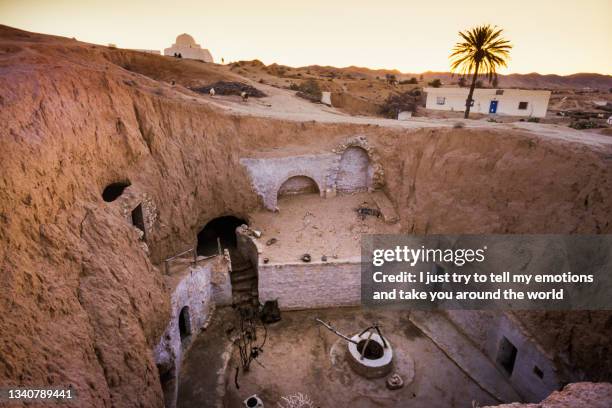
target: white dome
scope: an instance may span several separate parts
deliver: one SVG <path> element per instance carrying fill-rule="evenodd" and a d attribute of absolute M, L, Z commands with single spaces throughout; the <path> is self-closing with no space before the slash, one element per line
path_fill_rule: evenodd
<path fill-rule="evenodd" d="M 191 46 L 196 44 L 196 43 L 193 37 L 188 34 L 184 33 L 176 37 L 176 45 L 183 46 Z"/>

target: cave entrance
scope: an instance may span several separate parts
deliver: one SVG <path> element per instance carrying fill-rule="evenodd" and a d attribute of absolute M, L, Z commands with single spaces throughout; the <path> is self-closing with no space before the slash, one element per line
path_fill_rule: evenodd
<path fill-rule="evenodd" d="M 132 210 L 131 215 L 132 224 L 136 227 L 143 232 L 143 240 L 146 240 L 146 232 L 144 220 L 144 216 L 142 204 L 139 204 L 137 207 Z"/>
<path fill-rule="evenodd" d="M 183 341 L 190 336 L 192 331 L 191 327 L 191 323 L 189 310 L 189 306 L 184 306 L 181 310 L 179 314 L 179 332 L 181 341 Z"/>
<path fill-rule="evenodd" d="M 122 181 L 118 182 L 112 183 L 105 187 L 102 193 L 102 197 L 105 202 L 112 202 L 121 196 L 126 188 L 132 184 L 128 181 Z"/>
<path fill-rule="evenodd" d="M 370 162 L 367 152 L 362 147 L 353 146 L 346 149 L 341 156 L 339 169 L 336 184 L 336 188 L 339 193 L 345 193 L 362 192 L 368 190 L 371 169 Z"/>
<path fill-rule="evenodd" d="M 244 224 L 248 224 L 246 220 L 233 216 L 222 216 L 209 221 L 202 230 L 198 233 L 197 246 L 197 251 L 198 255 L 207 256 L 218 254 L 218 239 L 222 248 L 227 248 L 231 255 L 235 252 L 237 244 L 235 231 L 237 227 Z"/>
<path fill-rule="evenodd" d="M 305 176 L 295 176 L 287 179 L 281 186 L 278 191 L 278 198 L 282 197 L 289 196 L 304 194 L 320 194 L 319 188 L 317 184 L 312 178 Z"/>
<path fill-rule="evenodd" d="M 517 348 L 504 336 L 500 341 L 497 356 L 497 361 L 503 368 L 508 375 L 511 376 L 515 365 L 517 354 Z"/>

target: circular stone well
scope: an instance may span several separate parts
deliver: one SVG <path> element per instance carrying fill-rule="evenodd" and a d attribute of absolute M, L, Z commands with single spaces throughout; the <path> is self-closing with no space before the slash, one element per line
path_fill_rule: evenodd
<path fill-rule="evenodd" d="M 347 358 L 350 366 L 356 373 L 366 378 L 378 378 L 383 377 L 389 374 L 392 368 L 393 351 L 389 342 L 385 337 L 384 343 L 381 336 L 375 333 L 369 331 L 364 333 L 355 335 L 350 339 L 357 343 L 348 342 L 348 349 Z"/>

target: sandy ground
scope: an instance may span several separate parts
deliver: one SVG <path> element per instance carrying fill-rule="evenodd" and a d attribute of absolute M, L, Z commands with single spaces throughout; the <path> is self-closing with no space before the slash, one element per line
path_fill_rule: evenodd
<path fill-rule="evenodd" d="M 355 308 L 316 310 L 283 313 L 281 321 L 268 326 L 267 340 L 259 364 L 252 363 L 249 372 L 238 377 L 239 390 L 234 384 L 235 365 L 238 359 L 235 352 L 226 374 L 224 407 L 240 407 L 242 400 L 255 393 L 262 398 L 266 406 L 276 407 L 281 397 L 301 393 L 308 395 L 314 402 L 316 407 L 471 407 L 474 401 L 481 406 L 497 402 L 461 371 L 435 344 L 410 322 L 408 312 L 390 311 L 371 312 Z M 400 390 L 390 391 L 385 386 L 385 378 L 367 380 L 353 373 L 344 359 L 346 343 L 314 321 L 315 317 L 330 322 L 344 334 L 354 334 L 376 322 L 382 325 L 383 334 L 389 339 L 394 351 L 394 371 L 400 374 L 406 383 Z M 222 356 L 227 344 L 221 335 L 211 335 L 220 332 L 219 327 L 210 327 L 203 336 L 199 336 L 186 356 L 179 387 L 179 407 L 209 406 L 214 397 L 220 397 L 219 389 L 215 392 L 218 379 L 215 372 L 223 366 Z M 221 324 L 220 317 L 215 324 Z"/>
<path fill-rule="evenodd" d="M 252 98 L 245 102 L 236 96 L 218 96 L 198 95 L 196 99 L 215 106 L 231 113 L 242 115 L 265 117 L 295 121 L 313 121 L 327 123 L 351 123 L 410 129 L 438 127 L 453 127 L 459 124 L 465 128 L 525 130 L 533 133 L 533 137 L 543 137 L 592 145 L 612 145 L 612 138 L 603 135 L 578 131 L 564 126 L 524 122 L 502 123 L 493 123 L 486 120 L 449 118 L 445 119 L 437 118 L 415 117 L 405 121 L 363 116 L 352 116 L 325 105 L 312 103 L 295 96 L 294 92 L 257 83 L 250 83 L 265 92 L 269 96 L 262 98 Z"/>
<path fill-rule="evenodd" d="M 364 202 L 370 208 L 377 208 L 369 193 L 357 193 L 326 199 L 315 194 L 280 197 L 278 205 L 280 210 L 277 214 L 263 209 L 249 216 L 252 228 L 263 231 L 263 235 L 259 240 L 263 249 L 260 259 L 269 258 L 271 264 L 298 261 L 304 253 L 310 253 L 314 262 L 319 262 L 324 254 L 329 258 L 346 259 L 360 256 L 360 240 L 362 234 L 383 233 L 400 233 L 400 224 L 385 224 L 382 219 L 371 216 L 360 219 L 355 211 Z M 271 245 L 265 245 L 272 238 L 276 238 L 277 242 Z"/>
<path fill-rule="evenodd" d="M 477 116 L 467 120 L 461 118 L 417 117 L 404 121 L 368 116 L 351 115 L 326 105 L 313 103 L 296 96 L 294 91 L 258 82 L 262 74 L 241 77 L 240 70 L 234 72 L 227 66 L 212 64 L 198 64 L 191 61 L 177 61 L 171 58 L 151 61 L 157 64 L 155 69 L 148 68 L 148 60 L 143 61 L 136 66 L 133 60 L 125 64 L 131 72 L 140 74 L 145 79 L 156 79 L 151 84 L 152 90 L 170 97 L 198 102 L 214 106 L 227 113 L 239 115 L 262 117 L 301 122 L 312 121 L 326 123 L 348 123 L 408 129 L 461 126 L 467 128 L 477 128 L 526 130 L 532 133 L 534 137 L 542 137 L 593 145 L 612 145 L 612 138 L 601 134 L 596 134 L 575 130 L 562 125 L 523 122 L 501 123 L 488 122 L 487 117 Z M 191 91 L 188 87 L 210 83 L 221 79 L 244 82 L 265 92 L 268 96 L 261 98 L 250 98 L 246 103 L 238 96 L 218 96 L 213 97 Z M 177 85 L 169 84 L 173 79 L 177 79 Z"/>

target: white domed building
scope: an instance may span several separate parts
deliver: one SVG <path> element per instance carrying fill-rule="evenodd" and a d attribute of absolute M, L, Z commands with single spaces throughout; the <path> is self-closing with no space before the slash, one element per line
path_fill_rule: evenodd
<path fill-rule="evenodd" d="M 183 58 L 201 60 L 205 62 L 214 62 L 211 54 L 208 49 L 203 49 L 200 45 L 196 43 L 193 37 L 188 34 L 184 33 L 177 37 L 175 42 L 171 47 L 164 49 L 164 55 L 169 56 L 178 56 L 179 54 Z"/>

